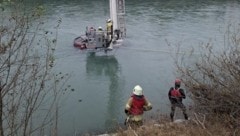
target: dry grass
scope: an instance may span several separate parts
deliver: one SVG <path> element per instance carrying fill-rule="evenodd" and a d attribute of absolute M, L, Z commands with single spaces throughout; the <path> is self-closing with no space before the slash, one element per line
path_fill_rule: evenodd
<path fill-rule="evenodd" d="M 179 123 L 174 123 L 170 122 L 166 119 L 157 124 L 156 123 L 155 121 L 150 121 L 145 123 L 145 125 L 138 128 L 134 130 L 130 128 L 127 128 L 129 129 L 122 131 L 124 130 L 119 131 L 118 136 L 229 136 L 240 135 L 240 132 L 237 131 L 232 129 L 225 124 L 220 121 L 218 117 L 213 119 L 209 119 L 209 120 L 205 122 L 205 128 L 198 124 L 196 121 L 192 120 L 186 121 Z"/>
<path fill-rule="evenodd" d="M 219 115 L 228 115 L 227 119 L 232 123 L 234 127 L 239 127 L 240 109 L 240 90 L 239 92 L 240 85 L 239 83 L 240 77 L 240 26 L 239 24 L 236 25 L 230 25 L 225 34 L 223 38 L 223 43 L 216 46 L 211 42 L 208 42 L 202 45 L 202 48 L 199 48 L 198 53 L 201 55 L 195 56 L 190 56 L 196 60 L 189 62 L 189 56 L 187 57 L 183 55 L 180 59 L 176 59 L 176 63 L 177 71 L 182 80 L 189 95 L 194 104 L 194 110 L 203 114 L 212 114 L 212 116 Z"/>

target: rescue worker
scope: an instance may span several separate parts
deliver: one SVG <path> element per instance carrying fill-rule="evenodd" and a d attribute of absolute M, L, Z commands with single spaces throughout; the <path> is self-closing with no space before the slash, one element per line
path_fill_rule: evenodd
<path fill-rule="evenodd" d="M 109 47 L 112 41 L 113 37 L 113 23 L 111 19 L 108 19 L 107 22 L 106 31 L 107 29 L 106 43 L 106 47 Z"/>
<path fill-rule="evenodd" d="M 100 48 L 105 47 L 105 34 L 102 27 L 100 26 L 99 26 L 97 31 L 96 34 L 96 48 Z"/>
<path fill-rule="evenodd" d="M 111 38 L 112 40 L 113 30 L 113 23 L 111 19 L 108 19 L 107 22 L 107 34 L 110 42 Z"/>
<path fill-rule="evenodd" d="M 174 115 L 176 107 L 182 108 L 181 109 L 182 111 L 185 119 L 188 120 L 188 116 L 186 112 L 186 108 L 184 104 L 182 103 L 182 99 L 185 99 L 186 97 L 183 89 L 180 88 L 181 84 L 181 80 L 180 79 L 176 79 L 175 82 L 175 87 L 171 87 L 168 93 L 168 96 L 171 103 L 171 111 L 170 115 L 171 121 L 174 121 Z"/>
<path fill-rule="evenodd" d="M 96 32 L 96 30 L 92 27 L 90 27 L 90 34 L 91 38 L 95 38 Z"/>
<path fill-rule="evenodd" d="M 98 28 L 98 31 L 103 31 L 102 27 L 100 25 Z"/>
<path fill-rule="evenodd" d="M 136 85 L 133 90 L 133 94 L 132 95 L 129 99 L 125 107 L 125 112 L 128 117 L 127 118 L 125 121 L 125 125 L 127 124 L 135 128 L 135 127 L 140 126 L 143 124 L 143 115 L 144 111 L 147 111 L 152 109 L 152 107 L 151 103 L 147 100 L 143 94 L 143 90 L 141 86 L 137 85 Z"/>
<path fill-rule="evenodd" d="M 92 27 L 89 28 L 89 30 L 87 26 L 86 31 L 86 36 L 89 38 L 95 38 L 96 32 L 96 30 Z"/>

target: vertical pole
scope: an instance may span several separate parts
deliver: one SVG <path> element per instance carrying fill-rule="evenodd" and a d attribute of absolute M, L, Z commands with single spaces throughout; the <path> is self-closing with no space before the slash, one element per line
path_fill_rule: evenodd
<path fill-rule="evenodd" d="M 110 19 L 113 20 L 112 11 L 113 13 L 112 8 L 112 0 L 109 0 L 109 4 L 110 8 L 109 10 L 110 14 Z"/>
<path fill-rule="evenodd" d="M 1 82 L 0 85 L 0 136 L 4 136 L 3 123 L 3 102 L 2 93 L 3 87 L 1 86 Z"/>
<path fill-rule="evenodd" d="M 116 1 L 118 0 L 111 0 L 111 5 L 112 9 L 111 14 L 113 22 L 113 31 L 117 29 L 118 29 L 118 25 L 117 12 L 117 2 Z"/>

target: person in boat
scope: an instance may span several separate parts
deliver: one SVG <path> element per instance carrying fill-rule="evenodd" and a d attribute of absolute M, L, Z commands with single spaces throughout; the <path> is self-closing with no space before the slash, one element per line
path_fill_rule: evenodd
<path fill-rule="evenodd" d="M 108 19 L 107 22 L 107 34 L 109 41 L 112 39 L 113 33 L 113 23 L 111 19 Z"/>
<path fill-rule="evenodd" d="M 106 47 L 109 47 L 110 43 L 111 44 L 113 37 L 113 22 L 110 18 L 109 20 L 108 18 L 107 23 L 106 29 L 107 27 L 106 31 L 107 29 L 107 34 L 105 38 L 106 42 Z"/>
<path fill-rule="evenodd" d="M 104 32 L 102 27 L 100 26 L 99 26 L 96 33 L 97 37 L 96 41 L 97 39 L 99 44 L 100 42 L 101 45 L 97 47 L 105 47 L 105 39 L 106 35 L 105 37 L 105 32 Z"/>
<path fill-rule="evenodd" d="M 96 34 L 96 29 L 95 29 L 92 27 L 91 26 L 89 30 L 90 34 L 89 36 L 92 38 L 94 38 Z"/>
<path fill-rule="evenodd" d="M 143 94 L 143 90 L 141 86 L 137 85 L 133 88 L 133 93 L 127 102 L 126 106 L 125 107 L 125 112 L 127 116 L 127 119 L 125 121 L 125 125 L 129 125 L 135 128 L 135 127 L 140 126 L 143 124 L 143 115 L 144 111 L 148 111 L 152 109 L 152 105 L 151 104 L 146 98 Z"/>
<path fill-rule="evenodd" d="M 174 121 L 174 115 L 176 107 L 179 107 L 182 111 L 185 119 L 188 120 L 188 116 L 186 112 L 186 108 L 184 104 L 182 103 L 182 99 L 185 99 L 186 97 L 186 96 L 183 89 L 179 87 L 181 86 L 181 81 L 180 79 L 176 79 L 175 82 L 175 86 L 170 88 L 169 93 L 168 91 L 168 95 L 171 105 L 171 111 L 170 115 L 171 121 Z"/>
<path fill-rule="evenodd" d="M 86 36 L 89 38 L 94 38 L 96 34 L 96 29 L 93 28 L 95 27 L 90 27 L 89 30 L 87 26 L 86 29 Z"/>
<path fill-rule="evenodd" d="M 99 26 L 97 31 L 103 31 L 102 27 L 100 26 Z"/>

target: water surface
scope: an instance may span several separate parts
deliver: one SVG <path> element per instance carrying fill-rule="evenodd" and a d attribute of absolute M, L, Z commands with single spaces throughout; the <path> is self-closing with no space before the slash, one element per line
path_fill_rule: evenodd
<path fill-rule="evenodd" d="M 177 48 L 168 44 L 175 45 L 180 44 L 182 52 L 189 51 L 192 47 L 197 48 L 203 42 L 207 42 L 210 38 L 217 44 L 221 44 L 223 35 L 228 25 L 232 23 L 236 24 L 240 22 L 240 2 L 236 0 L 199 0 L 147 0 L 126 0 L 126 11 L 127 37 L 123 46 L 110 55 L 102 53 L 87 53 L 73 47 L 73 39 L 81 34 L 83 34 L 86 26 L 92 26 L 96 27 L 100 26 L 105 27 L 105 20 L 109 17 L 108 0 L 39 0 L 38 3 L 43 5 L 48 10 L 44 17 L 46 20 L 46 28 L 51 28 L 56 25 L 58 19 L 62 20 L 59 31 L 57 48 L 56 53 L 56 70 L 65 73 L 70 73 L 72 76 L 68 82 L 75 90 L 67 95 L 61 102 L 59 121 L 59 134 L 63 136 L 78 134 L 95 131 L 106 131 L 116 124 L 122 124 L 124 120 L 124 109 L 125 103 L 131 94 L 133 87 L 138 84 L 143 87 L 145 95 L 153 105 L 153 110 L 145 114 L 147 116 L 157 112 L 164 113 L 170 112 L 167 94 L 168 90 L 172 85 L 176 75 L 176 70 L 173 59 L 174 53 Z M 29 1 L 29 5 L 34 4 Z"/>

